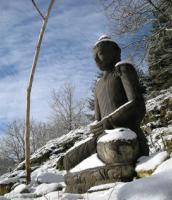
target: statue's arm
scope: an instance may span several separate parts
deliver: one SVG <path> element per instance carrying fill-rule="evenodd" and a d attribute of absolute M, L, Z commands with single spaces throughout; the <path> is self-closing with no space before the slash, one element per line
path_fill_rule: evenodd
<path fill-rule="evenodd" d="M 95 92 L 94 102 L 95 112 L 95 120 L 100 121 L 101 119 L 100 108 L 99 107 L 98 100 Z"/>
<path fill-rule="evenodd" d="M 128 101 L 136 99 L 142 98 L 141 89 L 140 90 L 140 85 L 137 73 L 133 65 L 129 63 L 121 63 L 123 64 L 118 64 L 115 66 L 118 73 L 121 79 L 126 95 L 128 99 Z"/>
<path fill-rule="evenodd" d="M 120 126 L 124 125 L 128 122 L 130 121 L 139 123 L 143 118 L 145 113 L 145 104 L 144 99 L 141 93 L 140 86 L 137 73 L 133 66 L 134 65 L 132 65 L 128 63 L 124 63 L 116 66 L 116 70 L 118 73 L 121 79 L 128 101 L 113 112 L 108 116 L 107 117 L 108 121 L 114 126 Z"/>

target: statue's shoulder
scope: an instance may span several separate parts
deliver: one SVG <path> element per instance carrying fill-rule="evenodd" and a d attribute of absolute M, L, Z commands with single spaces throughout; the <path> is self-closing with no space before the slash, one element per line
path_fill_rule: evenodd
<path fill-rule="evenodd" d="M 128 73 L 130 70 L 130 72 L 135 71 L 134 65 L 130 62 L 125 61 L 121 61 L 117 63 L 116 63 L 115 67 L 115 71 L 117 71 L 121 74 L 122 73 Z"/>

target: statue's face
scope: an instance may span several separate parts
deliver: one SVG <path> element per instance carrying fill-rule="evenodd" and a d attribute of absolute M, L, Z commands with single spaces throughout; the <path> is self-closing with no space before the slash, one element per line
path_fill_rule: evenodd
<path fill-rule="evenodd" d="M 103 41 L 99 43 L 94 47 L 93 52 L 95 61 L 100 70 L 105 71 L 111 70 L 114 66 L 120 59 L 120 53 L 117 48 L 116 48 L 112 42 L 107 41 Z"/>

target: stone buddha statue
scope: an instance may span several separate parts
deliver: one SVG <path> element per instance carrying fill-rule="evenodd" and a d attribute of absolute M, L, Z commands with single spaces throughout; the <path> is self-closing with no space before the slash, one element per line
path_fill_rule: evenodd
<path fill-rule="evenodd" d="M 66 192 L 79 193 L 86 193 L 90 187 L 104 183 L 121 182 L 129 181 L 133 179 L 135 172 L 135 163 L 138 157 L 144 155 L 148 155 L 149 151 L 146 138 L 143 133 L 140 127 L 140 123 L 145 115 L 145 105 L 136 71 L 132 64 L 125 62 L 121 62 L 120 59 L 121 50 L 118 45 L 107 36 L 103 36 L 98 40 L 93 49 L 94 58 L 99 69 L 103 71 L 103 77 L 97 81 L 95 91 L 95 115 L 96 121 L 90 125 L 91 132 L 90 136 L 74 148 L 69 149 L 65 155 L 64 154 L 63 163 L 64 169 L 68 172 L 65 176 Z M 91 168 L 90 165 L 86 166 L 89 162 L 94 164 Z M 102 165 L 96 164 L 97 160 Z M 96 162 L 92 162 L 96 158 Z M 85 166 L 83 170 L 81 166 Z"/>
<path fill-rule="evenodd" d="M 149 151 L 146 138 L 140 127 L 140 124 L 146 112 L 144 99 L 141 90 L 139 82 L 137 73 L 134 67 L 131 63 L 121 62 L 121 50 L 119 46 L 107 36 L 105 35 L 98 40 L 93 49 L 93 53 L 95 61 L 98 67 L 103 73 L 103 77 L 98 80 L 96 84 L 95 93 L 95 123 L 91 126 L 91 130 L 93 134 L 98 135 L 102 134 L 105 129 L 113 129 L 119 127 L 123 127 L 128 128 L 135 132 L 137 136 L 139 142 L 140 152 L 140 156 L 149 154 Z"/>

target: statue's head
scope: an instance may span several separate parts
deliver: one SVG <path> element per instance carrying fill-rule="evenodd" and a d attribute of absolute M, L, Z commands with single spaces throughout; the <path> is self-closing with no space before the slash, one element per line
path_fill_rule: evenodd
<path fill-rule="evenodd" d="M 101 36 L 93 48 L 93 53 L 95 61 L 100 70 L 104 71 L 108 71 L 112 69 L 116 63 L 120 61 L 121 54 L 121 50 L 119 46 L 113 41 L 112 42 L 111 38 L 105 35 Z"/>

